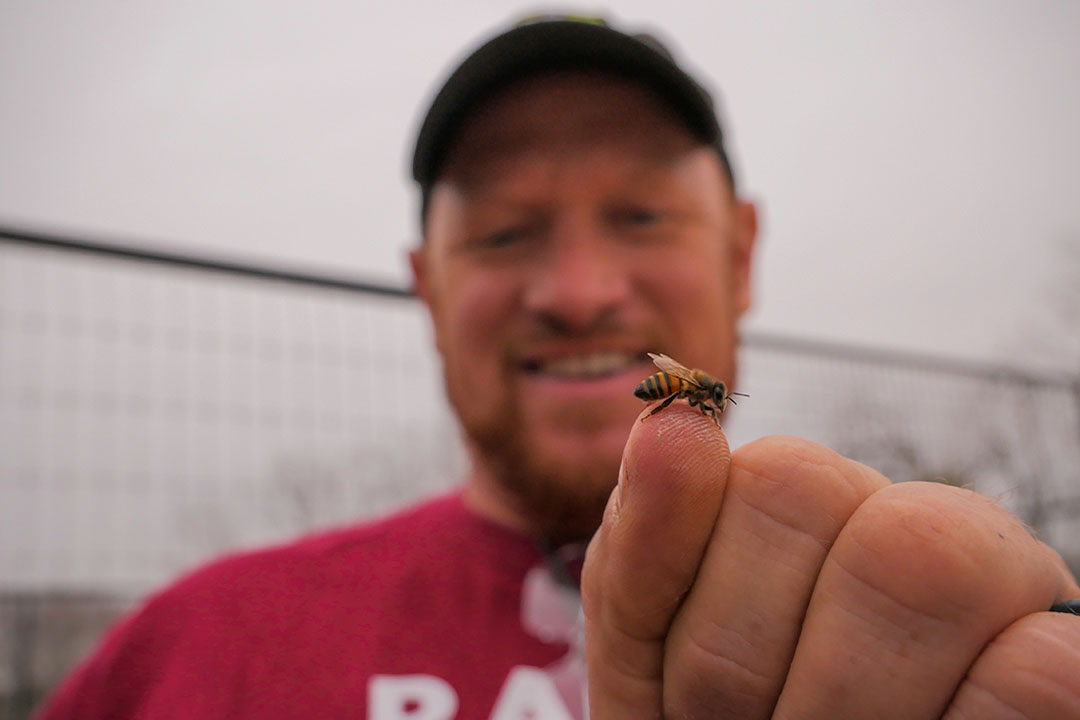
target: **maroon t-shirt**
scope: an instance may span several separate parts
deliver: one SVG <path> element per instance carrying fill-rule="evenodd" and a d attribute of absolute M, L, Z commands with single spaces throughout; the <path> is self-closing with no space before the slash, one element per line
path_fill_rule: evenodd
<path fill-rule="evenodd" d="M 41 719 L 78 718 L 87 720 L 256 718 L 264 720 L 291 718 L 350 718 L 432 720 L 487 718 L 581 719 L 584 675 L 576 589 L 556 580 L 533 540 L 475 516 L 455 493 L 371 524 L 308 537 L 284 546 L 227 557 L 198 570 L 153 596 L 111 630 L 95 653 L 67 678 L 42 710 Z"/>

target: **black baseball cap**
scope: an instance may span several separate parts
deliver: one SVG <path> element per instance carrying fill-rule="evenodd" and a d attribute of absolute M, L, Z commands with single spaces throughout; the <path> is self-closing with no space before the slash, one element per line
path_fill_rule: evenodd
<path fill-rule="evenodd" d="M 572 16 L 538 16 L 525 19 L 481 45 L 464 59 L 449 76 L 435 97 L 423 120 L 417 139 L 412 164 L 412 176 L 419 184 L 422 196 L 421 221 L 425 219 L 430 190 L 440 175 L 446 154 L 464 120 L 477 104 L 501 89 L 528 76 L 551 71 L 576 69 L 601 71 L 638 81 L 651 88 L 684 119 L 688 127 L 702 142 L 715 147 L 727 176 L 734 186 L 734 176 L 723 142 L 723 135 L 712 97 L 694 78 L 678 65 L 669 50 L 652 35 L 645 33 L 628 34 L 615 29 L 602 19 Z"/>

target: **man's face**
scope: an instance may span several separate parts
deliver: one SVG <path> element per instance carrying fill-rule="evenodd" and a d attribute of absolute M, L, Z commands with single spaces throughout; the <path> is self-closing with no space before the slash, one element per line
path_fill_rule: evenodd
<path fill-rule="evenodd" d="M 559 537 L 587 536 L 595 527 L 616 479 L 623 446 L 642 404 L 632 393 L 637 383 L 656 370 L 645 353 L 659 352 L 733 382 L 737 318 L 749 305 L 749 268 L 756 223 L 753 206 L 736 201 L 714 150 L 701 145 L 669 110 L 638 85 L 606 76 L 573 73 L 546 75 L 519 83 L 478 108 L 461 129 L 430 200 L 424 246 L 412 255 L 417 290 L 429 306 L 450 399 L 466 432 L 478 476 L 496 485 L 513 508 L 540 530 Z"/>

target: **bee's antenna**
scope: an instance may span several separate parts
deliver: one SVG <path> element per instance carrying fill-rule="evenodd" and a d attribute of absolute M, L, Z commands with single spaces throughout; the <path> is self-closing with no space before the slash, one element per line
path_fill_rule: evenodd
<path fill-rule="evenodd" d="M 738 396 L 749 397 L 749 395 L 745 393 L 739 392 L 732 392 L 728 394 L 730 395 L 728 396 L 733 395 Z"/>

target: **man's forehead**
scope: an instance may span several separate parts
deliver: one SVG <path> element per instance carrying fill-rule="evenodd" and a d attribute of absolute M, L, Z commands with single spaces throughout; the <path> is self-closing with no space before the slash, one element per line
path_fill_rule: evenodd
<path fill-rule="evenodd" d="M 448 152 L 445 174 L 462 180 L 483 168 L 505 167 L 511 160 L 561 151 L 631 153 L 640 160 L 664 163 L 703 145 L 674 111 L 648 88 L 634 82 L 604 74 L 585 72 L 561 72 L 534 76 L 518 82 L 483 101 L 463 123 Z"/>

